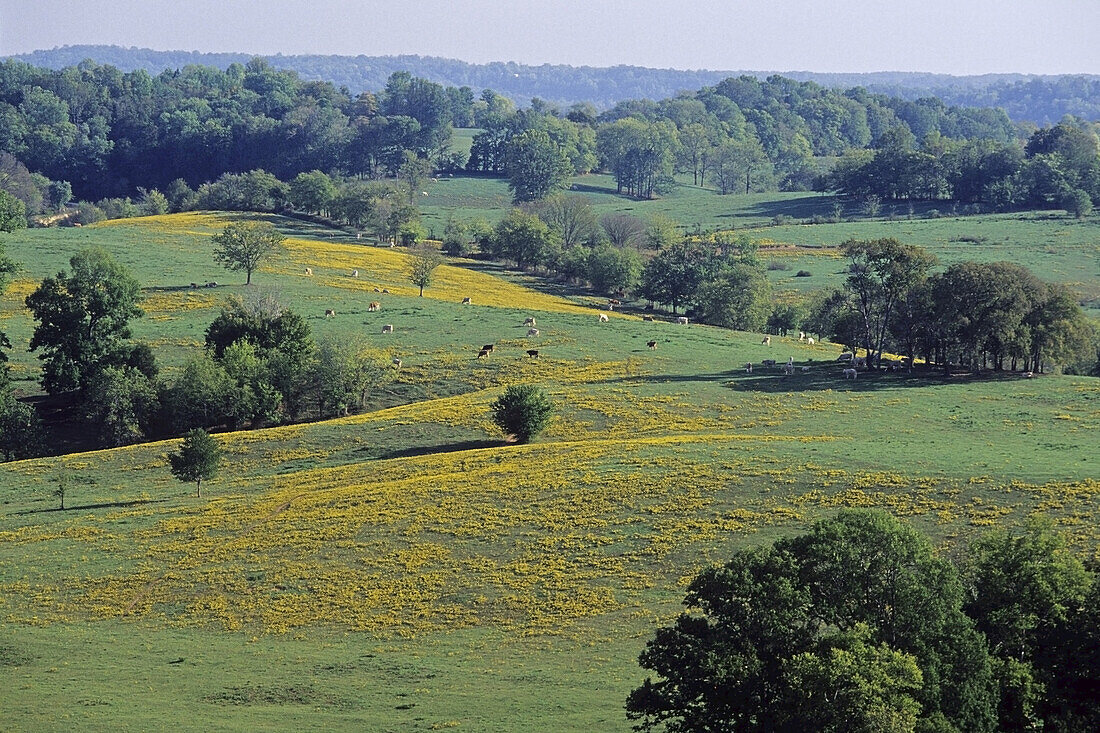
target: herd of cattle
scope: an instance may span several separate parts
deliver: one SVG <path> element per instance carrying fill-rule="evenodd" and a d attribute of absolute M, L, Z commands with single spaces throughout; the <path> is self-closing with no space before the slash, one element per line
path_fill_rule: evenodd
<path fill-rule="evenodd" d="M 849 352 L 844 352 L 835 361 L 851 365 L 843 369 L 841 373 L 844 379 L 856 379 L 858 374 L 857 367 L 865 366 L 865 357 L 857 357 Z M 528 329 L 525 335 L 529 338 L 537 338 L 542 334 L 537 327 L 536 317 L 526 317 L 522 325 Z M 494 344 L 489 343 L 482 346 L 478 351 L 476 359 L 486 358 L 494 352 Z M 796 371 L 793 357 L 789 357 L 787 363 L 782 366 L 783 375 L 791 375 Z M 879 364 L 884 367 L 894 371 L 901 367 L 901 362 L 884 359 Z M 815 340 L 800 331 L 798 335 L 798 342 L 814 346 Z M 613 298 L 607 300 L 606 311 L 614 311 L 616 306 L 622 305 L 619 300 Z M 778 367 L 775 359 L 765 359 L 760 362 L 760 366 L 771 369 Z M 383 335 L 395 334 L 394 324 L 384 324 L 380 330 Z M 382 304 L 378 301 L 371 301 L 368 306 L 368 312 L 376 312 L 381 310 Z M 608 312 L 602 311 L 597 314 L 599 323 L 610 323 Z M 689 317 L 677 316 L 675 321 L 677 325 L 689 325 Z M 540 358 L 539 349 L 528 349 L 525 354 L 531 358 Z M 215 282 L 202 284 L 191 283 L 191 288 L 206 287 L 217 287 Z M 658 347 L 658 340 L 650 340 L 645 343 L 649 349 L 654 350 Z M 644 314 L 641 319 L 646 322 L 656 322 L 656 317 L 650 314 Z M 326 309 L 324 313 L 326 318 L 336 317 L 336 309 Z M 760 344 L 767 346 L 771 345 L 771 335 L 765 335 Z M 461 301 L 461 305 L 473 305 L 472 297 L 464 297 Z M 753 373 L 753 362 L 747 362 L 744 366 L 746 373 Z M 403 364 L 399 358 L 393 358 L 394 367 L 400 368 Z M 375 287 L 373 292 L 387 294 L 389 290 Z M 358 278 L 359 270 L 352 270 L 348 275 L 353 278 Z M 313 275 L 313 268 L 305 268 L 305 274 L 309 276 Z M 810 371 L 810 366 L 801 366 L 800 370 L 805 373 Z"/>

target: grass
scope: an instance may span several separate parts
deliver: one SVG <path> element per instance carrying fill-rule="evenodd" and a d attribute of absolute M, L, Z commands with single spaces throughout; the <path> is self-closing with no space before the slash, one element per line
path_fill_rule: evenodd
<path fill-rule="evenodd" d="M 402 252 L 326 239 L 279 219 L 291 238 L 287 252 L 258 276 L 322 333 L 359 334 L 403 359 L 400 377 L 371 412 L 338 420 L 219 435 L 229 456 L 223 475 L 205 485 L 202 499 L 169 475 L 165 457 L 177 440 L 0 465 L 0 663 L 9 682 L 0 699 L 11 729 L 142 730 L 171 724 L 187 729 L 473 730 L 628 730 L 622 700 L 644 678 L 635 657 L 656 626 L 675 614 L 690 576 L 742 546 L 769 541 L 845 506 L 874 506 L 906 518 L 947 545 L 959 548 L 986 526 L 1017 523 L 1036 511 L 1052 516 L 1083 553 L 1100 560 L 1100 484 L 1097 479 L 1100 380 L 1074 377 L 952 379 L 884 373 L 845 382 L 833 360 L 840 348 L 715 329 L 645 321 L 621 313 L 604 325 L 596 319 L 596 301 L 550 296 L 474 263 L 454 262 L 419 299 L 404 278 Z M 126 261 L 147 289 L 142 335 L 155 341 L 169 371 L 197 349 L 202 331 L 234 284 L 197 292 L 182 286 L 193 280 L 226 280 L 210 263 L 208 238 L 225 220 L 204 214 L 151 218 L 77 230 L 25 232 L 7 240 L 9 255 L 27 264 L 25 283 L 63 267 L 72 247 L 98 243 Z M 539 383 L 559 408 L 549 430 L 531 446 L 507 445 L 490 423 L 488 406 L 508 383 Z M 20 374 L 33 377 L 33 362 L 20 353 L 31 326 L 10 293 L 3 310 Z M 789 358 L 809 371 L 742 370 L 744 362 Z M 59 511 L 50 491 L 57 474 L 71 477 L 66 511 Z M 537 317 L 541 336 L 526 338 L 525 316 Z M 1028 253 L 1026 232 L 1004 251 Z M 496 343 L 490 359 L 475 360 L 477 346 Z M 394 323 L 397 333 L 383 340 L 381 323 Z M 381 314 L 365 312 L 375 298 L 383 302 Z M 534 343 L 542 358 L 525 357 Z"/>

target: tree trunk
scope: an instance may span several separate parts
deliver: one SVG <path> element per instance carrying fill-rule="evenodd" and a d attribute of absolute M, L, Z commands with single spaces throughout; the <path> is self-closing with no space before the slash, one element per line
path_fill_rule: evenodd
<path fill-rule="evenodd" d="M 196 481 L 196 496 L 201 499 L 201 478 Z"/>

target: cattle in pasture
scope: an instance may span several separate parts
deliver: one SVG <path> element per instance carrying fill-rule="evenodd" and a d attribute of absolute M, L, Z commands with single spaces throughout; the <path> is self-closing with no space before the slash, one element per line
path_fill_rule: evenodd
<path fill-rule="evenodd" d="M 761 342 L 762 345 L 770 345 L 771 341 L 770 336 L 765 336 Z"/>
<path fill-rule="evenodd" d="M 599 321 L 599 322 L 604 323 L 608 322 L 609 318 L 606 314 L 600 313 L 598 317 Z"/>
<path fill-rule="evenodd" d="M 391 324 L 383 325 L 381 332 L 383 334 L 394 334 L 394 326 Z"/>
<path fill-rule="evenodd" d="M 656 340 L 652 340 L 647 342 L 647 344 L 648 348 L 652 349 L 656 349 L 657 347 L 657 342 Z"/>
<path fill-rule="evenodd" d="M 381 292 L 384 294 L 389 294 L 390 292 L 388 289 L 384 288 L 383 288 Z"/>
<path fill-rule="evenodd" d="M 537 350 L 527 350 L 526 352 L 529 357 L 534 358 L 539 358 L 539 351 Z"/>
<path fill-rule="evenodd" d="M 336 315 L 336 311 L 333 309 L 326 309 L 325 312 L 325 317 L 333 317 Z"/>
<path fill-rule="evenodd" d="M 688 318 L 683 316 L 681 316 L 677 318 L 677 324 L 680 325 L 687 325 L 688 323 Z"/>
<path fill-rule="evenodd" d="M 642 320 L 648 322 L 652 322 L 656 319 L 651 315 L 643 315 Z"/>
<path fill-rule="evenodd" d="M 815 341 L 812 337 L 808 337 L 806 341 L 808 345 L 814 345 Z"/>
<path fill-rule="evenodd" d="M 852 378 L 854 381 L 857 377 L 859 371 L 854 368 L 845 368 L 842 373 L 845 379 Z"/>
<path fill-rule="evenodd" d="M 190 288 L 193 289 L 197 289 L 201 286 L 197 283 L 193 282 L 191 283 L 190 284 Z"/>
<path fill-rule="evenodd" d="M 523 323 L 524 326 L 533 326 L 537 325 L 535 317 L 526 317 Z"/>
<path fill-rule="evenodd" d="M 486 344 L 481 347 L 481 350 L 491 353 L 494 351 L 494 344 Z"/>
<path fill-rule="evenodd" d="M 803 366 L 802 365 L 801 370 L 803 373 L 807 373 L 810 371 L 810 367 L 808 366 Z"/>
<path fill-rule="evenodd" d="M 358 278 L 359 276 L 359 272 L 357 269 L 353 269 L 349 275 L 353 278 Z"/>
<path fill-rule="evenodd" d="M 378 287 L 373 288 L 373 292 L 378 293 L 382 292 L 381 291 Z"/>
<path fill-rule="evenodd" d="M 608 305 L 614 306 L 615 305 L 621 305 L 621 301 L 617 299 L 612 298 L 608 300 Z"/>
<path fill-rule="evenodd" d="M 487 358 L 490 352 L 486 349 L 481 349 L 478 354 L 477 357 L 479 359 L 483 358 Z"/>
<path fill-rule="evenodd" d="M 217 283 L 213 281 L 209 282 L 208 281 L 205 285 L 206 288 L 215 288 L 217 287 Z"/>
<path fill-rule="evenodd" d="M 769 367 L 774 367 L 776 364 L 776 360 L 772 359 L 766 359 L 761 362 L 762 366 Z"/>
<path fill-rule="evenodd" d="M 841 354 L 836 358 L 836 362 L 850 362 L 853 358 L 853 354 L 850 352 L 845 352 Z"/>
<path fill-rule="evenodd" d="M 470 305 L 472 304 L 472 298 L 470 297 L 466 297 L 462 299 L 461 304 Z"/>
<path fill-rule="evenodd" d="M 393 365 L 399 370 L 402 366 L 402 360 L 399 358 L 394 357 L 392 360 Z"/>
<path fill-rule="evenodd" d="M 313 272 L 312 268 L 308 267 L 306 268 L 305 269 L 305 275 L 308 276 L 312 276 Z"/>
<path fill-rule="evenodd" d="M 368 312 L 374 312 L 379 311 L 381 307 L 381 303 L 377 301 L 371 301 L 368 306 Z"/>
<path fill-rule="evenodd" d="M 866 357 L 855 357 L 854 362 L 855 366 L 860 367 L 866 367 Z"/>
<path fill-rule="evenodd" d="M 746 373 L 752 373 L 753 367 L 753 366 L 752 362 L 749 362 L 745 363 L 745 369 Z"/>
<path fill-rule="evenodd" d="M 799 342 L 804 342 L 806 338 L 805 332 L 801 331 L 799 332 L 799 336 L 798 338 Z"/>
<path fill-rule="evenodd" d="M 536 337 L 540 335 L 540 331 L 536 328 L 530 328 L 527 333 L 527 337 Z"/>

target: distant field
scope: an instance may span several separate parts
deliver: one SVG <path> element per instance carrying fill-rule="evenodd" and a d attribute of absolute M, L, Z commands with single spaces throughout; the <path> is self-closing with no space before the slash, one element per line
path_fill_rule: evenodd
<path fill-rule="evenodd" d="M 844 381 L 834 361 L 839 349 L 712 328 L 647 322 L 625 313 L 599 324 L 596 299 L 551 296 L 481 263 L 454 262 L 419 299 L 404 277 L 405 255 L 276 218 L 292 237 L 287 254 L 254 278 L 305 316 L 316 333 L 360 334 L 404 360 L 400 376 L 372 412 L 336 420 L 223 435 L 228 465 L 198 499 L 165 468 L 174 441 L 0 465 L 0 663 L 9 682 L 0 695 L 6 728 L 145 731 L 171 723 L 184 730 L 303 730 L 628 731 L 622 700 L 644 678 L 635 658 L 656 626 L 676 613 L 691 574 L 743 546 L 771 540 L 845 506 L 877 506 L 905 518 L 954 548 L 983 528 L 1019 522 L 1036 511 L 1052 516 L 1080 551 L 1100 561 L 1100 379 L 1056 376 L 970 379 L 884 373 Z M 128 265 L 146 288 L 148 316 L 134 323 L 170 371 L 199 349 L 204 329 L 228 294 L 245 292 L 240 277 L 211 265 L 209 237 L 228 217 L 189 213 L 78 229 L 24 231 L 6 239 L 9 255 L 25 264 L 15 294 L 63 266 L 72 249 L 98 243 Z M 488 406 L 506 383 L 539 383 L 559 409 L 549 431 L 531 446 L 505 445 L 488 420 Z M 966 250 L 947 220 L 770 228 L 753 233 L 783 242 L 820 245 L 905 226 L 906 240 L 938 246 L 941 257 Z M 1039 236 L 1087 254 L 1089 225 L 991 218 L 965 222 L 990 236 L 987 248 L 1044 261 Z M 16 373 L 30 386 L 36 363 L 24 351 L 31 324 L 10 293 L 0 314 L 14 344 Z M 51 483 L 62 473 L 72 480 L 67 512 L 57 511 Z M 759 366 L 762 359 L 791 359 L 800 367 L 791 378 Z M 541 336 L 526 338 L 525 316 L 537 317 Z M 490 359 L 473 358 L 486 341 L 498 346 Z M 189 282 L 209 280 L 220 287 L 191 291 Z M 395 324 L 393 338 L 381 338 L 382 323 Z M 367 313 L 366 303 L 378 298 L 382 313 Z"/>

